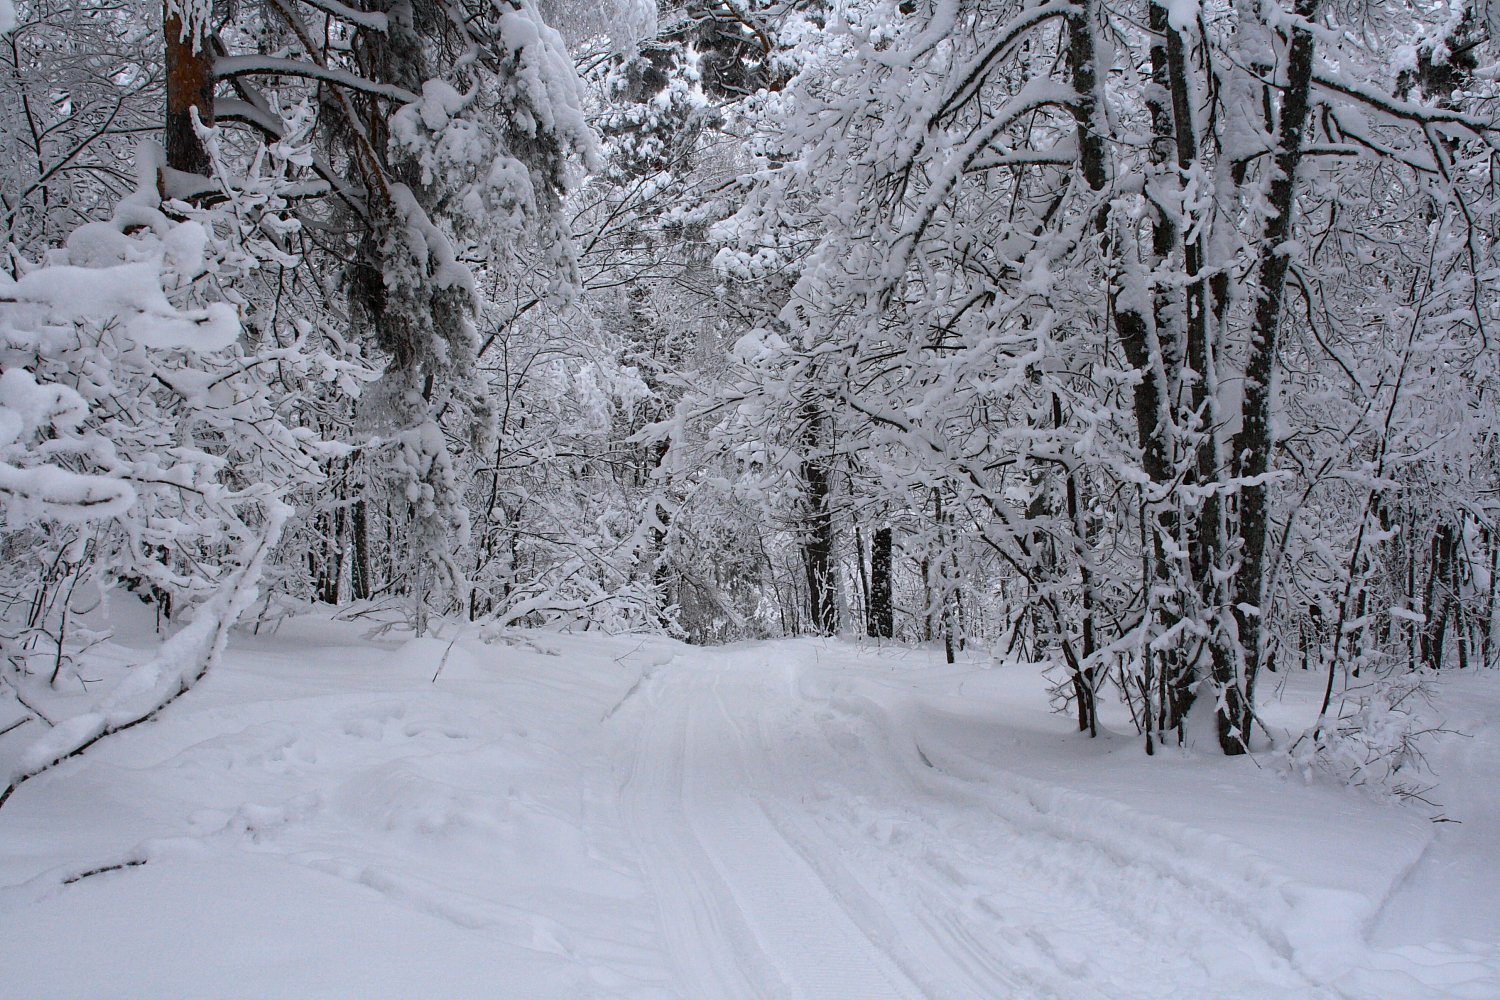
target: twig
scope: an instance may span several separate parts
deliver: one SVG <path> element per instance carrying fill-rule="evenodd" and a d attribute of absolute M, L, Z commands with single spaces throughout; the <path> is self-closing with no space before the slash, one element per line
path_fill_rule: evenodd
<path fill-rule="evenodd" d="M 459 637 L 457 635 L 449 643 L 432 678 L 431 682 L 435 684 L 438 677 L 446 663 L 451 652 Z"/>
<path fill-rule="evenodd" d="M 147 863 L 145 858 L 127 860 L 114 864 L 103 866 L 80 873 L 64 879 L 62 884 L 67 885 L 76 883 L 90 877 L 127 868 L 143 866 Z"/>
<path fill-rule="evenodd" d="M 29 703 L 22 694 L 18 686 L 13 682 L 9 684 L 12 690 L 12 694 L 20 705 L 50 728 L 56 725 L 48 716 Z"/>
<path fill-rule="evenodd" d="M 9 725 L 3 729 L 0 729 L 0 736 L 5 735 L 32 720 L 35 716 L 27 715 Z"/>

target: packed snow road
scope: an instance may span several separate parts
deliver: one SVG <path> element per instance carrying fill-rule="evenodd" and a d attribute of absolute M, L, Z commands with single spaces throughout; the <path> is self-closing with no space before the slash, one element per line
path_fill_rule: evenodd
<path fill-rule="evenodd" d="M 237 645 L 219 669 L 155 723 L 126 732 L 24 787 L 0 813 L 0 995 L 33 998 L 491 998 L 499 1000 L 1423 1000 L 1500 997 L 1500 950 L 1486 910 L 1438 924 L 1414 917 L 1466 872 L 1476 901 L 1495 866 L 1484 826 L 1442 842 L 1422 814 L 1208 753 L 1142 755 L 1131 735 L 1082 739 L 1049 710 L 1036 672 L 972 661 L 948 667 L 937 653 L 806 640 L 701 650 L 661 640 L 460 631 L 443 638 L 402 639 L 369 624 L 305 617 Z M 1452 778 L 1482 803 L 1449 813 L 1477 824 L 1493 813 L 1492 759 L 1474 757 L 1477 740 L 1457 760 L 1476 772 Z M 1474 678 L 1476 692 L 1500 699 L 1494 678 Z"/>
<path fill-rule="evenodd" d="M 924 995 L 861 925 L 860 918 L 778 830 L 766 808 L 773 796 L 763 769 L 767 748 L 734 723 L 734 712 L 754 712 L 765 700 L 765 683 L 747 670 L 683 668 L 675 664 L 650 684 L 641 720 L 635 764 L 623 796 L 634 844 L 657 898 L 665 943 L 688 995 L 750 1000 L 778 997 L 818 997 L 830 1000 L 914 1000 Z"/>
<path fill-rule="evenodd" d="M 958 997 L 1158 998 L 1336 996 L 1295 968 L 1288 944 L 1253 907 L 1275 888 L 1221 845 L 1198 845 L 1197 856 L 1180 854 L 1169 830 L 1132 831 L 1117 807 L 1000 782 L 980 793 L 946 772 L 938 747 L 902 746 L 871 701 L 845 700 L 843 709 L 822 708 L 801 689 L 813 653 L 753 650 L 705 664 L 676 660 L 655 672 L 638 693 L 639 744 L 623 797 L 633 840 L 657 899 L 665 939 L 686 997 L 894 1000 Z"/>

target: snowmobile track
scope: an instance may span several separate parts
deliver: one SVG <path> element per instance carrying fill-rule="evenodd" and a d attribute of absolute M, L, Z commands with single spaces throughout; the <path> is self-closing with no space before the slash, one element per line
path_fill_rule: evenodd
<path fill-rule="evenodd" d="M 626 790 L 627 812 L 648 876 L 658 896 L 664 935 L 687 997 L 787 998 L 791 1000 L 921 1000 L 926 996 L 861 930 L 833 893 L 771 823 L 754 797 L 745 794 L 748 779 L 742 739 L 715 696 L 709 677 L 664 685 L 643 730 L 639 756 Z M 729 945 L 733 939 L 757 944 L 756 954 Z M 745 934 L 725 934 L 733 927 Z"/>
<path fill-rule="evenodd" d="M 905 762 L 882 721 L 822 710 L 798 688 L 799 664 L 769 665 L 761 653 L 708 666 L 678 666 L 649 678 L 633 701 L 636 746 L 621 802 L 640 865 L 656 901 L 662 937 L 685 1000 L 906 1000 L 1167 997 L 1205 995 L 1230 977 L 1237 998 L 1330 997 L 1339 993 L 1302 975 L 1261 912 L 1236 897 L 1244 891 L 1264 899 L 1277 891 L 1206 843 L 1179 842 L 1169 830 L 1133 830 L 1124 810 L 1002 773 L 978 784 Z M 933 824 L 920 803 L 937 797 L 960 824 Z M 901 838 L 885 843 L 871 830 L 901 830 Z M 1000 894 L 976 892 L 975 885 L 1006 886 Z"/>

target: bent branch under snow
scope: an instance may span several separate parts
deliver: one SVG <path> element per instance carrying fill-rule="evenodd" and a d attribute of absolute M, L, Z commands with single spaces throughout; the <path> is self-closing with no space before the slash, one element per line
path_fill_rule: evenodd
<path fill-rule="evenodd" d="M 307 78 L 402 103 L 412 103 L 420 100 L 419 96 L 401 87 L 374 82 L 349 72 L 296 59 L 255 55 L 223 56 L 214 61 L 214 74 L 217 79 L 230 79 L 250 75 L 265 75 Z"/>

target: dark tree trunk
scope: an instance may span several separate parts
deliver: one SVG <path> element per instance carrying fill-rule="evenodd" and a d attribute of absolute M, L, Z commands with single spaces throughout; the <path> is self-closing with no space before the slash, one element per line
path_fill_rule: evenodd
<path fill-rule="evenodd" d="M 204 25 L 186 25 L 168 4 L 164 9 L 166 88 L 166 102 L 164 142 L 167 166 L 171 169 L 207 177 L 212 169 L 209 156 L 195 129 L 192 113 L 196 110 L 198 119 L 205 127 L 214 125 L 214 86 L 213 63 L 208 47 Z"/>
<path fill-rule="evenodd" d="M 1500 539 L 1492 528 L 1482 529 L 1481 537 L 1489 552 L 1489 588 L 1485 605 L 1485 617 L 1481 627 L 1481 637 L 1482 665 L 1488 667 L 1500 666 L 1500 658 L 1497 654 L 1497 628 L 1500 624 L 1500 617 L 1497 613 L 1497 603 L 1500 599 Z"/>
<path fill-rule="evenodd" d="M 366 505 L 363 499 L 354 502 L 351 512 L 352 551 L 351 556 L 351 595 L 354 600 L 363 600 L 368 598 L 372 593 L 368 548 L 368 537 Z"/>
<path fill-rule="evenodd" d="M 668 539 L 672 521 L 672 512 L 664 504 L 656 503 L 656 525 L 652 530 L 652 543 L 655 556 L 652 573 L 653 587 L 657 595 L 657 619 L 660 626 L 667 629 L 672 623 L 668 610 L 674 602 L 674 584 L 676 580 L 668 548 Z M 671 444 L 664 439 L 650 449 L 651 470 L 661 469 Z"/>
<path fill-rule="evenodd" d="M 1441 524 L 1436 528 L 1431 542 L 1428 578 L 1425 591 L 1423 605 L 1427 620 L 1421 636 L 1422 657 L 1425 665 L 1432 669 L 1441 669 L 1446 658 L 1446 641 L 1453 609 L 1452 590 L 1449 585 L 1456 572 L 1457 537 L 1450 525 Z"/>
<path fill-rule="evenodd" d="M 1246 367 L 1241 427 L 1234 444 L 1238 475 L 1256 481 L 1242 488 L 1239 504 L 1242 549 L 1234 609 L 1244 667 L 1242 676 L 1234 677 L 1233 664 L 1216 662 L 1214 672 L 1224 691 L 1218 717 L 1219 740 L 1225 754 L 1245 753 L 1251 728 L 1255 682 L 1264 654 L 1264 625 L 1270 610 L 1264 591 L 1269 520 L 1269 491 L 1263 479 L 1269 470 L 1274 441 L 1271 413 L 1280 322 L 1289 258 L 1283 247 L 1292 237 L 1297 171 L 1302 157 L 1309 114 L 1315 40 L 1313 34 L 1293 23 L 1287 70 L 1287 83 L 1281 107 L 1280 126 L 1268 201 L 1273 213 L 1262 239 L 1257 284 L 1259 292 Z M 1318 0 L 1297 0 L 1296 13 L 1303 22 L 1312 21 Z"/>
<path fill-rule="evenodd" d="M 802 551 L 808 590 L 809 626 L 816 633 L 828 635 L 837 632 L 838 620 L 833 563 L 835 549 L 832 510 L 832 478 L 827 457 L 822 453 L 827 417 L 815 404 L 808 404 L 804 413 L 806 419 L 805 442 L 808 452 L 801 466 L 806 514 Z"/>
<path fill-rule="evenodd" d="M 317 562 L 315 573 L 316 600 L 330 604 L 337 604 L 339 599 L 339 586 L 342 568 L 341 546 L 343 529 L 343 515 L 341 509 L 333 512 L 325 512 L 318 520 L 322 526 L 322 551 L 320 560 L 310 553 L 309 558 Z"/>
<path fill-rule="evenodd" d="M 887 525 L 876 530 L 872 538 L 870 566 L 871 574 L 869 617 L 869 635 L 873 637 L 892 638 L 894 634 L 894 623 L 891 576 L 893 549 L 893 529 Z"/>
<path fill-rule="evenodd" d="M 928 557 L 924 556 L 919 562 L 920 575 L 923 587 L 924 603 L 924 609 L 922 627 L 922 637 L 924 642 L 929 642 L 933 639 L 932 592 L 930 573 L 930 562 Z"/>
<path fill-rule="evenodd" d="M 1142 489 L 1141 515 L 1145 525 L 1148 586 L 1153 594 L 1172 595 L 1178 590 L 1166 540 L 1176 540 L 1178 520 L 1165 488 L 1175 479 L 1169 407 L 1172 396 L 1166 377 L 1165 346 L 1156 340 L 1158 321 L 1118 285 L 1109 289 L 1117 339 L 1129 365 L 1141 375 L 1133 388 L 1132 405 L 1142 466 L 1150 484 Z M 1081 171 L 1090 189 L 1102 193 L 1107 182 L 1105 140 L 1098 123 L 1098 70 L 1091 4 L 1066 19 L 1070 37 L 1068 62 L 1076 97 L 1070 109 L 1077 123 Z M 1162 687 L 1163 728 L 1179 728 L 1192 698 L 1191 668 L 1176 649 L 1155 653 L 1148 650 L 1146 657 L 1162 661 L 1142 665 Z M 1154 137 L 1153 156 L 1159 163 L 1171 158 L 1174 144 L 1168 86 L 1168 54 L 1163 41 L 1152 45 L 1153 81 L 1157 84 L 1149 101 Z M 1152 598 L 1152 614 L 1160 631 L 1170 630 L 1181 617 L 1181 599 Z M 1177 232 L 1164 218 L 1153 227 L 1153 253 L 1161 258 L 1176 245 Z M 1108 202 L 1101 200 L 1093 224 L 1107 252 L 1109 237 Z M 1149 14 L 1154 32 L 1166 29 L 1166 11 L 1153 4 Z"/>

